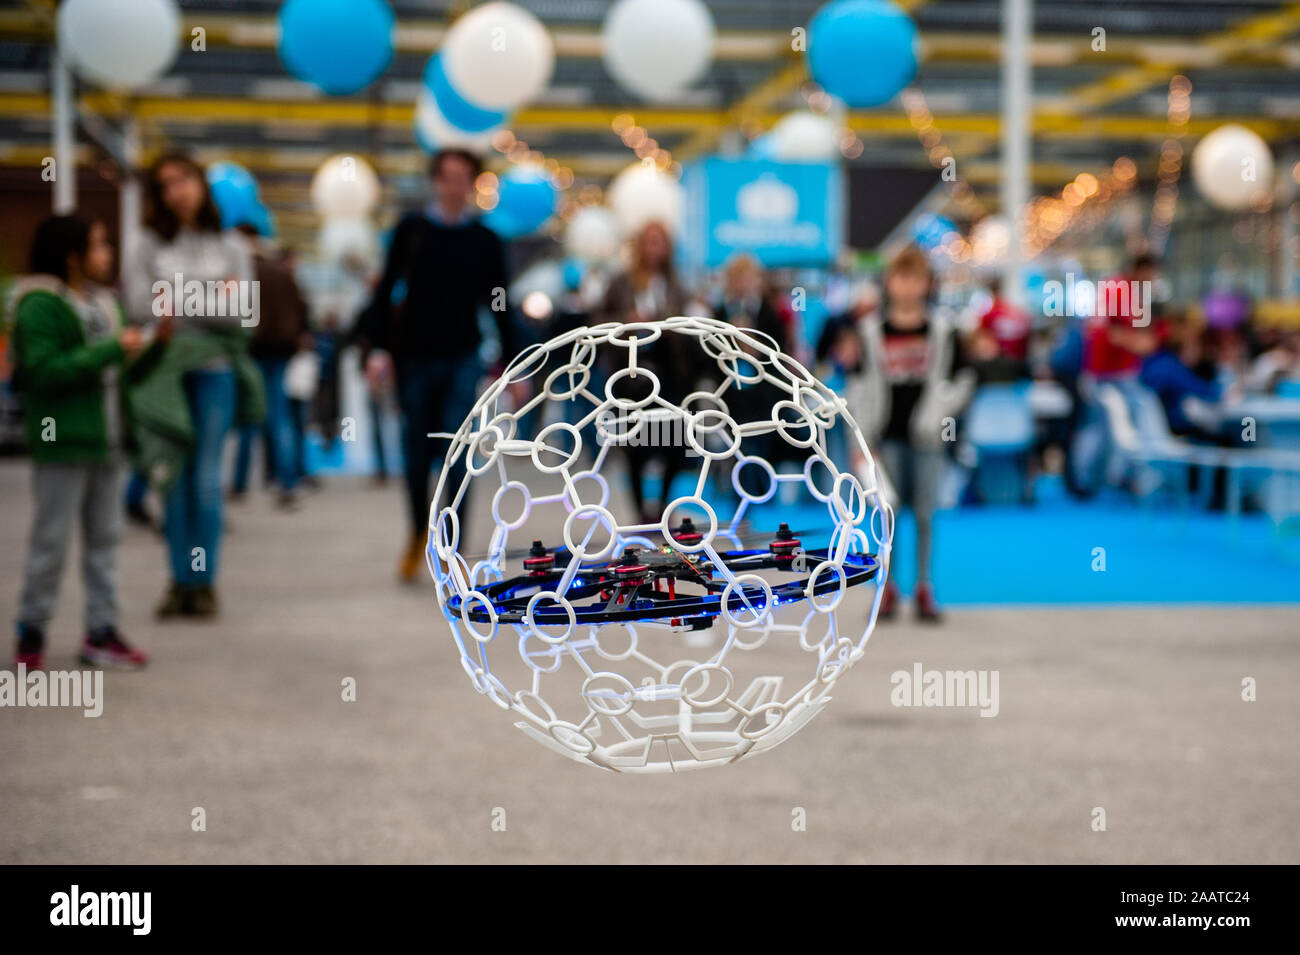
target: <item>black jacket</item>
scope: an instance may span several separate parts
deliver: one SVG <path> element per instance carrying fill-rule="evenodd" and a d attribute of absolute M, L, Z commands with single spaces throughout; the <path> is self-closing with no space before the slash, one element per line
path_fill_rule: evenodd
<path fill-rule="evenodd" d="M 389 351 L 397 362 L 473 354 L 481 344 L 478 310 L 487 307 L 495 320 L 501 340 L 503 365 L 516 355 L 516 341 L 505 305 L 507 278 L 503 245 L 497 235 L 477 220 L 450 226 L 435 222 L 423 213 L 408 213 L 395 229 L 382 277 L 371 302 L 358 321 L 355 336 L 361 343 Z"/>

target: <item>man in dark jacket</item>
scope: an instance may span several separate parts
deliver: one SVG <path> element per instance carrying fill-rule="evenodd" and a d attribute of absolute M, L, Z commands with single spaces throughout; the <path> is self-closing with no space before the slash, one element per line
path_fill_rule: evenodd
<path fill-rule="evenodd" d="M 357 336 L 362 345 L 384 349 L 393 355 L 404 425 L 404 448 L 411 537 L 399 566 L 399 578 L 413 582 L 422 563 L 429 518 L 431 467 L 445 454 L 448 440 L 428 435 L 455 432 L 471 410 L 481 372 L 479 313 L 486 308 L 495 322 L 501 343 L 501 362 L 506 365 L 515 355 L 515 341 L 506 311 L 506 267 L 502 241 L 474 215 L 470 199 L 482 167 L 476 156 L 462 150 L 444 150 L 433 157 L 430 168 L 434 199 L 425 210 L 404 216 L 394 231 L 383 275 L 369 307 L 360 319 Z M 464 455 L 452 475 L 451 489 L 457 487 L 464 473 Z M 466 526 L 467 495 L 460 504 L 462 534 Z"/>

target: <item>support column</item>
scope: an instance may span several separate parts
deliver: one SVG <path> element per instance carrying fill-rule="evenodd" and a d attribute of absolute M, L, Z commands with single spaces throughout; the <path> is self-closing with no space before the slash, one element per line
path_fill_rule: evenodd
<path fill-rule="evenodd" d="M 1010 223 L 1012 234 L 1001 277 L 1001 296 L 1023 307 L 1024 234 L 1023 217 L 1029 198 L 1030 141 L 1032 100 L 1029 49 L 1033 12 L 1033 0 L 1002 0 L 1001 97 L 1001 163 L 1000 196 L 1002 213 Z"/>
<path fill-rule="evenodd" d="M 52 120 L 54 169 L 53 196 L 53 212 L 58 215 L 72 214 L 76 208 L 76 182 L 77 172 L 75 160 L 74 123 L 74 108 L 72 92 L 72 79 L 64 56 L 56 45 L 51 56 Z"/>

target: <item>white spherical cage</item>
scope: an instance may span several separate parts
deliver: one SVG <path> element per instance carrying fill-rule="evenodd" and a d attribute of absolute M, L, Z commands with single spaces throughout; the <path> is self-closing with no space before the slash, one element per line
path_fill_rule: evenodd
<path fill-rule="evenodd" d="M 825 706 L 838 679 L 860 658 L 874 629 L 889 567 L 894 521 L 874 460 L 844 401 L 762 332 L 698 316 L 582 327 L 523 350 L 485 390 L 449 443 L 430 511 L 427 559 L 441 608 L 474 689 L 521 718 L 515 725 L 541 743 L 576 760 L 618 772 L 666 772 L 722 765 L 772 748 L 795 733 Z M 691 639 L 675 632 L 652 654 L 651 622 L 579 624 L 565 594 L 586 562 L 618 557 L 629 546 L 657 548 L 656 535 L 669 542 L 670 521 L 688 512 L 699 513 L 708 526 L 698 545 L 676 548 L 709 559 L 727 587 L 712 629 Z M 761 575 L 735 575 L 719 556 L 718 539 L 738 545 L 746 511 L 771 500 L 786 483 L 794 483 L 827 507 L 829 536 L 826 557 L 810 569 L 805 600 L 795 607 L 778 607 Z M 675 423 L 701 466 L 693 494 L 666 502 L 659 522 L 618 522 L 610 509 L 611 489 L 602 471 L 616 447 L 653 423 Z M 551 508 L 563 523 L 564 544 L 573 555 L 557 585 L 533 595 L 521 623 L 502 623 L 482 588 L 507 577 L 507 550 L 539 508 Z M 717 366 L 717 387 L 691 393 L 678 405 L 662 397 L 660 379 L 638 357 L 664 334 L 686 336 Z M 499 482 L 491 497 L 492 533 L 486 556 L 471 563 L 461 552 L 457 508 L 471 487 L 492 477 Z M 742 685 L 731 672 L 736 657 L 764 647 L 798 660 L 809 677 L 787 693 L 783 677 L 762 673 Z M 849 554 L 873 554 L 878 564 L 868 610 L 841 614 Z M 761 380 L 782 392 L 765 417 L 738 423 L 727 410 L 728 393 Z M 778 473 L 765 458 L 741 451 L 745 437 L 774 434 L 805 458 L 802 471 Z M 575 403 L 578 415 L 541 427 L 532 441 L 517 437 L 520 419 L 549 402 Z M 705 496 L 711 472 L 720 482 L 728 465 L 736 503 L 726 524 Z M 827 452 L 827 433 L 842 426 L 854 466 L 842 471 Z M 530 401 L 511 411 L 502 400 L 510 384 L 535 378 L 541 383 Z M 598 352 L 619 359 L 601 394 L 593 392 Z M 533 610 L 543 600 L 560 608 L 567 626 L 540 625 Z M 763 494 L 748 490 L 738 475 L 752 465 L 769 479 Z M 592 466 L 581 467 L 584 428 L 595 427 L 598 438 Z M 648 393 L 635 399 L 618 394 L 618 384 L 644 378 Z M 841 582 L 828 598 L 813 593 L 813 584 L 831 572 Z M 438 507 L 463 457 L 464 472 L 446 507 Z M 757 607 L 743 596 L 756 586 L 767 598 Z M 740 594 L 744 609 L 733 614 L 727 595 Z M 515 686 L 507 685 L 506 665 L 519 673 Z M 539 494 L 530 485 L 547 482 L 555 486 Z M 490 622 L 470 621 L 473 606 Z M 585 522 L 592 526 L 579 541 L 577 527 Z M 476 508 L 487 506 L 476 489 Z"/>

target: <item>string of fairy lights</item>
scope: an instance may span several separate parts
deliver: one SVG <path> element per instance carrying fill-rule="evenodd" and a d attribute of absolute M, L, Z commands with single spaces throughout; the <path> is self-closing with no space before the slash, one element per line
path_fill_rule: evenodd
<path fill-rule="evenodd" d="M 1121 155 L 1101 177 L 1083 171 L 1056 192 L 1033 199 L 1026 208 L 1023 220 L 1024 253 L 1032 258 L 1047 250 L 1068 231 L 1089 229 L 1108 220 L 1108 203 L 1134 191 L 1138 180 L 1136 163 Z M 1180 73 L 1169 80 L 1167 104 L 1168 133 L 1161 146 L 1146 246 L 1159 255 L 1167 244 L 1176 211 L 1191 113 L 1192 82 Z M 604 189 L 592 182 L 576 188 L 574 171 L 536 149 L 507 129 L 493 135 L 491 146 L 507 163 L 536 165 L 548 174 L 562 195 L 556 228 L 583 207 L 604 202 Z M 913 85 L 900 92 L 900 102 L 932 167 L 942 170 L 955 166 L 956 156 L 938 126 L 922 91 Z M 639 161 L 652 163 L 662 173 L 680 180 L 683 165 L 626 111 L 613 117 L 611 129 Z M 986 211 L 969 184 L 958 176 L 942 179 L 949 197 L 972 222 L 981 219 Z M 968 238 L 955 233 L 944 240 L 942 251 L 954 262 L 982 262 L 989 258 L 977 235 Z M 817 83 L 808 80 L 799 91 L 809 111 L 834 118 L 843 107 Z M 499 203 L 500 177 L 487 170 L 476 179 L 476 204 L 488 212 Z M 847 161 L 862 156 L 865 146 L 849 124 L 841 122 L 835 131 L 838 150 Z M 1257 238 L 1252 224 L 1244 217 L 1233 231 L 1238 242 Z M 1300 224 L 1300 202 L 1292 203 L 1286 213 Z M 1298 162 L 1291 174 L 1300 184 L 1300 166 Z M 1300 255 L 1299 238 L 1293 253 Z M 756 135 L 759 129 L 741 130 Z"/>
<path fill-rule="evenodd" d="M 1036 198 L 1030 202 L 1025 212 L 1023 233 L 1026 252 L 1031 258 L 1046 250 L 1063 234 L 1073 226 L 1101 221 L 1106 216 L 1105 207 L 1111 201 L 1132 192 L 1137 183 L 1137 166 L 1128 156 L 1122 156 L 1113 163 L 1108 173 L 1100 178 L 1088 172 L 1081 172 L 1057 193 Z"/>
<path fill-rule="evenodd" d="M 573 170 L 534 148 L 509 130 L 499 130 L 491 139 L 491 147 L 509 163 L 515 165 L 532 165 L 545 172 L 555 186 L 566 198 L 575 181 Z M 486 212 L 496 208 L 500 200 L 500 178 L 495 172 L 488 170 L 480 174 L 475 181 L 475 202 L 480 209 Z"/>
<path fill-rule="evenodd" d="M 1148 245 L 1155 254 L 1163 253 L 1169 239 L 1170 229 L 1176 210 L 1179 191 L 1178 181 L 1182 171 L 1184 152 L 1182 140 L 1186 135 L 1191 113 L 1191 82 L 1184 75 L 1175 75 L 1170 81 L 1168 94 L 1167 115 L 1169 134 L 1162 143 L 1157 170 L 1157 180 L 1148 235 Z"/>

